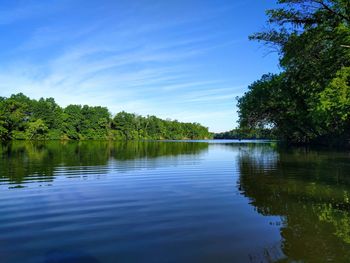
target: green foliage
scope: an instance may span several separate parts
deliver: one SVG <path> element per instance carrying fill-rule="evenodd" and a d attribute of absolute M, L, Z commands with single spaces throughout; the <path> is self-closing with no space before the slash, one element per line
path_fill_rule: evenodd
<path fill-rule="evenodd" d="M 118 136 L 129 140 L 144 139 L 151 139 L 155 140 L 162 139 L 205 139 L 213 137 L 208 131 L 207 127 L 204 127 L 197 123 L 182 123 L 175 120 L 163 120 L 158 118 L 154 116 L 150 116 L 144 117 L 134 114 L 123 112 L 119 112 L 114 118 L 112 124 L 114 130 L 119 131 Z"/>
<path fill-rule="evenodd" d="M 324 125 L 324 129 L 325 133 L 337 132 L 341 134 L 349 130 L 350 126 L 350 83 L 350 67 L 345 67 L 340 70 L 337 75 L 327 86 L 320 94 L 319 97 L 320 97 L 319 102 L 315 111 L 315 115 Z"/>
<path fill-rule="evenodd" d="M 276 135 L 274 133 L 274 129 L 260 128 L 256 128 L 258 129 L 247 129 L 249 130 L 241 129 L 234 129 L 230 131 L 219 133 L 214 134 L 214 139 L 239 139 L 237 140 L 246 139 L 276 139 Z"/>
<path fill-rule="evenodd" d="M 271 47 L 277 49 L 280 55 L 280 64 L 283 70 L 279 75 L 266 75 L 249 87 L 249 91 L 239 99 L 238 103 L 241 127 L 252 129 L 268 126 L 274 128 L 282 139 L 296 143 L 329 143 L 336 137 L 341 142 L 350 138 L 350 133 L 347 94 L 350 85 L 347 79 L 350 63 L 350 34 L 350 2 L 341 0 L 326 1 L 322 0 L 280 0 L 281 8 L 268 11 L 269 21 L 273 26 L 271 30 L 255 34 L 250 38 L 265 42 Z"/>
<path fill-rule="evenodd" d="M 57 129 L 61 126 L 63 121 L 62 118 L 62 108 L 57 104 L 56 103 L 53 98 L 44 99 L 42 98 L 37 101 L 36 100 L 32 100 L 30 104 L 32 105 L 32 116 L 36 119 L 42 119 L 48 127 L 50 129 Z"/>
<path fill-rule="evenodd" d="M 48 128 L 43 120 L 39 119 L 36 120 L 36 121 L 28 123 L 28 126 L 26 130 L 27 136 L 27 138 L 32 139 L 46 139 L 46 136 L 48 132 Z"/>
<path fill-rule="evenodd" d="M 212 137 L 207 128 L 197 123 L 181 123 L 177 121 L 163 120 L 153 116 L 144 117 L 134 114 L 123 112 L 116 114 L 113 119 L 107 108 L 98 106 L 93 107 L 86 105 L 69 105 L 65 108 L 60 107 L 53 98 L 33 100 L 20 93 L 7 98 L 0 97 L 0 140 L 9 140 L 13 139 L 18 140 L 123 140 L 162 139 L 203 139 Z"/>
<path fill-rule="evenodd" d="M 6 140 L 11 138 L 14 131 L 23 131 L 25 125 L 26 119 L 26 115 L 28 104 L 25 103 L 26 97 L 22 94 L 12 95 L 9 99 L 2 99 L 0 106 L 0 135 L 2 140 Z"/>

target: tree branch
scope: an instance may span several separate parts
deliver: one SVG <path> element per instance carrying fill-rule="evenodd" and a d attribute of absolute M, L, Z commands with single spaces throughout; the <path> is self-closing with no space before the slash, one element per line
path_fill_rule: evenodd
<path fill-rule="evenodd" d="M 322 0 L 315 0 L 315 2 L 321 5 L 324 9 L 337 16 L 338 16 L 343 19 L 349 22 L 350 22 L 350 18 L 338 12 L 337 12 L 334 10 Z"/>

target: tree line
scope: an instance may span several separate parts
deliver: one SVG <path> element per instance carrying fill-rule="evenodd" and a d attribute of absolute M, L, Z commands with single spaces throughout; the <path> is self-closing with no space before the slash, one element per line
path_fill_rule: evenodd
<path fill-rule="evenodd" d="M 240 140 L 241 139 L 246 139 L 250 140 L 251 139 L 272 139 L 277 139 L 277 137 L 274 133 L 274 131 L 275 130 L 266 128 L 246 129 L 237 128 L 230 131 L 228 131 L 220 133 L 215 133 L 214 135 L 214 139 L 236 139 Z"/>
<path fill-rule="evenodd" d="M 279 8 L 267 11 L 268 17 L 269 29 L 252 35 L 251 39 L 264 42 L 268 46 L 279 53 L 281 72 L 277 74 L 267 74 L 249 86 L 249 90 L 238 101 L 240 127 L 249 129 L 264 128 L 268 127 L 273 129 L 280 138 L 292 143 L 341 144 L 348 143 L 350 138 L 350 0 L 278 0 Z"/>
<path fill-rule="evenodd" d="M 202 139 L 211 138 L 212 134 L 208 130 L 208 128 L 203 126 L 198 123 L 185 123 L 174 120 L 165 120 L 152 116 L 145 117 L 132 113 L 120 112 L 113 116 L 106 107 L 82 105 L 69 105 L 64 108 L 59 106 L 53 98 L 42 98 L 38 100 L 32 99 L 20 93 L 11 96 L 8 98 L 0 97 L 0 140 L 4 141 L 9 140 L 136 140 L 189 139 Z"/>

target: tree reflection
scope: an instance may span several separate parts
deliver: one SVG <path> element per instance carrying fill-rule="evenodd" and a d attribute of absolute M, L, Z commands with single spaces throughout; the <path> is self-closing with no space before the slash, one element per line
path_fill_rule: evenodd
<path fill-rule="evenodd" d="M 59 142 L 55 141 L 47 142 L 31 142 L 16 141 L 2 144 L 0 148 L 0 181 L 7 183 L 18 184 L 31 180 L 47 182 L 53 180 L 57 169 L 73 170 L 78 169 L 83 170 L 87 170 L 91 167 L 103 169 L 107 167 L 110 161 L 116 161 L 119 163 L 141 159 L 153 160 L 162 157 L 174 157 L 179 158 L 183 155 L 196 155 L 208 149 L 208 143 L 162 142 L 109 142 L 105 141 Z M 162 163 L 166 166 L 166 161 Z"/>
<path fill-rule="evenodd" d="M 350 204 L 349 200 L 350 192 L 350 179 L 349 175 L 350 169 L 348 154 L 340 152 L 331 152 L 311 151 L 306 149 L 282 150 L 266 149 L 266 147 L 242 147 L 238 159 L 240 174 L 240 179 L 239 183 L 242 194 L 249 198 L 258 212 L 264 215 L 281 216 L 282 223 L 280 230 L 282 241 L 282 250 L 289 261 L 316 262 L 344 262 L 344 258 L 350 258 Z"/>

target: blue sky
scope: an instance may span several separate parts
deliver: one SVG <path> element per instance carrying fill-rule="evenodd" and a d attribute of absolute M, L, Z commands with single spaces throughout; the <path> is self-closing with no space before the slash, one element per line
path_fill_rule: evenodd
<path fill-rule="evenodd" d="M 60 105 L 77 104 L 99 105 L 108 107 L 113 114 L 123 110 L 144 115 L 154 115 L 189 122 L 198 122 L 208 127 L 214 132 L 230 130 L 237 125 L 236 98 L 246 91 L 248 85 L 265 73 L 279 71 L 277 54 L 271 54 L 260 44 L 248 40 L 248 35 L 265 28 L 265 10 L 274 6 L 274 1 L 247 0 L 73 0 L 0 0 L 0 96 L 8 96 L 14 93 L 22 92 L 31 98 L 54 97 Z"/>

